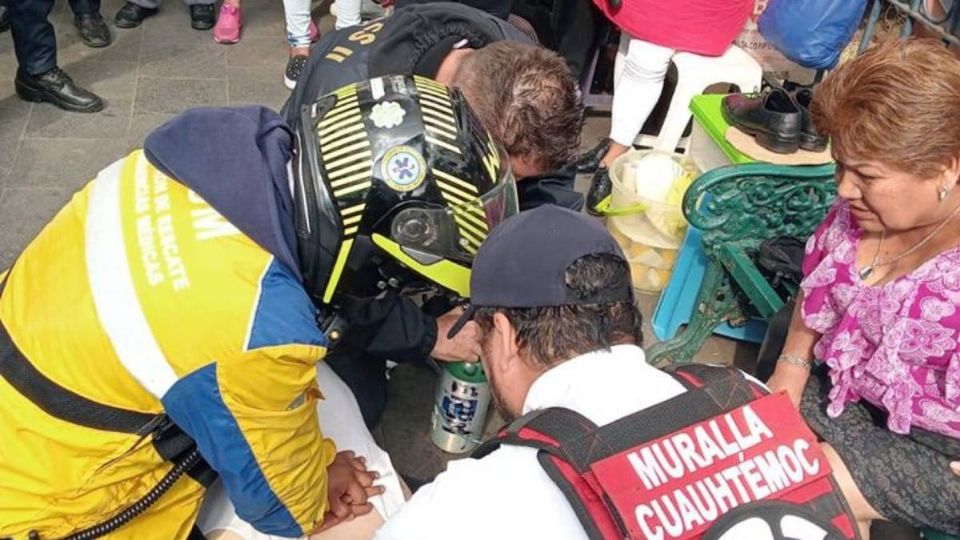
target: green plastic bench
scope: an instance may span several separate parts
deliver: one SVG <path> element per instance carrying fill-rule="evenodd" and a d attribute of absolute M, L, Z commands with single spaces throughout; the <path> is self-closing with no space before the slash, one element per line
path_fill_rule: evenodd
<path fill-rule="evenodd" d="M 744 324 L 751 315 L 769 319 L 784 305 L 784 301 L 759 271 L 755 263 L 759 246 L 764 240 L 780 236 L 809 236 L 823 219 L 835 197 L 834 164 L 805 167 L 775 165 L 764 163 L 750 163 L 715 169 L 701 175 L 690 187 L 684 197 L 683 210 L 690 224 L 703 232 L 703 248 L 709 262 L 699 288 L 696 310 L 687 327 L 672 339 L 654 344 L 648 351 L 650 362 L 660 366 L 690 362 L 716 327 L 724 321 L 733 325 Z"/>

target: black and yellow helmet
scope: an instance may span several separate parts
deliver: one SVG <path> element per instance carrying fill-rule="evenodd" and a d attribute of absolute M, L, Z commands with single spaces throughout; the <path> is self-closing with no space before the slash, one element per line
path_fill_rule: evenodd
<path fill-rule="evenodd" d="M 300 261 L 306 287 L 316 303 L 329 304 L 337 292 L 364 296 L 370 292 L 372 267 L 385 277 L 383 267 L 398 267 L 460 296 L 469 296 L 469 271 L 474 255 L 491 228 L 518 211 L 516 189 L 506 155 L 471 111 L 459 92 L 422 77 L 387 76 L 343 87 L 302 109 L 294 168 L 294 198 Z"/>

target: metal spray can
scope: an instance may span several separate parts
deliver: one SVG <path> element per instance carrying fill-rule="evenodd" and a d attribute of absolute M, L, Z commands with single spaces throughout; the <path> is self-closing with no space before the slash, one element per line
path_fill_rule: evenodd
<path fill-rule="evenodd" d="M 480 363 L 450 362 L 444 364 L 441 377 L 436 392 L 435 406 L 432 416 L 431 439 L 440 449 L 450 453 L 462 453 L 470 451 L 480 443 L 490 399 L 489 384 Z"/>

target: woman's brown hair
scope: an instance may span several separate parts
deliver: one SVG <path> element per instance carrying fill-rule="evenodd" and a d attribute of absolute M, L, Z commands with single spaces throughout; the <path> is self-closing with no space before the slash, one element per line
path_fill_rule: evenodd
<path fill-rule="evenodd" d="M 918 176 L 929 177 L 936 175 L 954 159 L 960 157 L 960 60 L 938 41 L 930 39 L 889 40 L 869 49 L 860 56 L 842 65 L 829 75 L 817 89 L 811 110 L 814 122 L 823 133 L 831 137 L 835 153 L 843 157 L 878 161 Z"/>

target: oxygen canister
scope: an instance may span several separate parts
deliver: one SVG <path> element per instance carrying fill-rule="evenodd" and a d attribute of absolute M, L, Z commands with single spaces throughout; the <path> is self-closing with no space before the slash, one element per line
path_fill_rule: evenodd
<path fill-rule="evenodd" d="M 431 439 L 440 449 L 450 453 L 462 453 L 470 451 L 478 445 L 483 431 L 486 414 L 490 400 L 490 388 L 481 364 L 464 362 L 444 363 L 440 381 L 437 388 L 435 406 L 432 416 Z"/>

